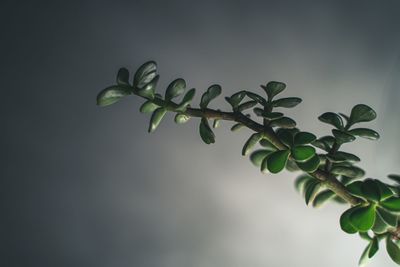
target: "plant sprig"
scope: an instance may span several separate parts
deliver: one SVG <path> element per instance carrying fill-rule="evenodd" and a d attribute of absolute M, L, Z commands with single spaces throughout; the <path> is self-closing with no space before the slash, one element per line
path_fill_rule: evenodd
<path fill-rule="evenodd" d="M 216 128 L 222 120 L 235 122 L 231 129 L 233 131 L 246 127 L 254 131 L 244 145 L 241 153 L 245 156 L 249 155 L 251 162 L 264 173 L 278 173 L 284 170 L 303 172 L 295 181 L 296 188 L 303 193 L 307 206 L 310 202 L 315 207 L 319 207 L 329 201 L 351 204 L 349 208 L 340 217 L 340 226 L 345 233 L 352 234 L 359 233 L 360 237 L 369 242 L 360 259 L 359 264 L 364 265 L 379 251 L 379 242 L 386 238 L 386 247 L 388 254 L 394 262 L 400 265 L 400 228 L 399 224 L 400 206 L 400 175 L 392 174 L 388 176 L 395 184 L 387 184 L 377 179 L 362 179 L 366 172 L 356 165 L 360 160 L 359 156 L 340 150 L 343 145 L 354 142 L 358 137 L 376 141 L 380 137 L 377 131 L 357 125 L 376 119 L 376 111 L 364 104 L 355 105 L 348 116 L 343 113 L 327 112 L 317 117 L 320 121 L 333 126 L 330 135 L 318 137 L 312 133 L 300 130 L 295 120 L 284 114 L 282 109 L 295 107 L 302 102 L 302 98 L 294 97 L 277 98 L 286 88 L 285 83 L 273 81 L 261 86 L 267 97 L 254 92 L 243 90 L 225 98 L 233 110 L 227 112 L 209 108 L 212 101 L 221 95 L 222 89 L 220 85 L 213 84 L 202 94 L 199 108 L 194 108 L 190 105 L 197 91 L 193 88 L 186 91 L 186 81 L 180 78 L 171 82 L 165 90 L 164 96 L 156 91 L 158 81 L 157 64 L 151 60 L 138 68 L 131 83 L 129 71 L 125 68 L 118 70 L 116 84 L 101 91 L 97 97 L 97 105 L 102 106 L 109 106 L 130 95 L 136 95 L 146 100 L 140 108 L 141 113 L 151 113 L 149 132 L 156 131 L 168 111 L 176 114 L 174 120 L 178 124 L 185 123 L 194 117 L 200 118 L 199 133 L 202 140 L 207 144 L 215 143 L 216 138 L 212 128 Z"/>

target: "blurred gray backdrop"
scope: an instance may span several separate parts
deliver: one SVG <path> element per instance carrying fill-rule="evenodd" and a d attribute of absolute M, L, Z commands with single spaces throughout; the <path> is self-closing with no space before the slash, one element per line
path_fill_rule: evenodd
<path fill-rule="evenodd" d="M 95 107 L 95 98 L 98 91 L 113 83 L 118 68 L 123 66 L 133 70 L 147 60 L 154 59 L 159 63 L 162 89 L 175 78 L 182 77 L 200 92 L 213 83 L 221 83 L 225 96 L 242 89 L 260 91 L 259 85 L 271 80 L 285 81 L 288 86 L 285 96 L 298 96 L 304 99 L 302 104 L 290 112 L 302 129 L 326 135 L 330 129 L 316 119 L 324 111 L 348 112 L 355 103 L 366 103 L 378 111 L 378 120 L 370 125 L 380 132 L 382 138 L 379 142 L 359 141 L 344 148 L 359 154 L 369 176 L 385 179 L 387 173 L 400 172 L 399 134 L 400 94 L 400 1 L 94 1 L 4 1 L 0 3 L 1 55 L 0 242 L 0 266 L 115 267 L 270 267 L 291 266 L 323 267 L 355 266 L 366 243 L 355 236 L 347 235 L 340 230 L 338 219 L 345 207 L 331 204 L 320 210 L 307 207 L 293 186 L 294 174 L 263 175 L 239 154 L 250 131 L 231 134 L 229 122 L 216 130 L 217 144 L 207 146 L 199 139 L 197 120 L 178 126 L 174 124 L 170 114 L 154 134 L 147 134 L 148 116 L 139 113 L 140 99 L 131 97 L 107 108 Z M 382 250 L 369 266 L 395 266 Z M 221 97 L 213 106 L 228 108 Z"/>

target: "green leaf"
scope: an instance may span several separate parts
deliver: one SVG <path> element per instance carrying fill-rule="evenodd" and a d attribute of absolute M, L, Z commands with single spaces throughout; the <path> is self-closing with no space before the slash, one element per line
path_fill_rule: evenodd
<path fill-rule="evenodd" d="M 386 249 L 390 257 L 396 264 L 400 265 L 400 249 L 398 245 L 394 242 L 391 240 L 391 236 L 389 235 L 387 235 L 386 240 Z"/>
<path fill-rule="evenodd" d="M 202 118 L 200 123 L 199 128 L 200 135 L 205 144 L 210 144 L 215 143 L 215 136 L 209 125 L 208 121 L 206 118 Z"/>
<path fill-rule="evenodd" d="M 238 111 L 241 112 L 247 109 L 249 109 L 255 106 L 256 104 L 257 106 L 257 101 L 251 100 L 239 105 L 238 107 Z"/>
<path fill-rule="evenodd" d="M 350 220 L 350 215 L 359 207 L 352 207 L 344 212 L 341 216 L 340 219 L 340 223 L 341 229 L 345 232 L 349 234 L 353 234 L 358 232 L 358 229 L 354 226 L 352 224 Z"/>
<path fill-rule="evenodd" d="M 298 176 L 295 181 L 295 187 L 298 192 L 303 192 L 304 187 L 308 180 L 315 179 L 307 174 L 303 174 L 303 175 Z"/>
<path fill-rule="evenodd" d="M 277 135 L 281 142 L 287 146 L 290 147 L 292 147 L 294 142 L 294 138 L 293 135 L 289 130 L 285 129 L 279 129 L 279 131 L 277 131 Z"/>
<path fill-rule="evenodd" d="M 359 232 L 359 236 L 363 239 L 369 242 L 370 242 L 374 239 L 370 237 L 368 233 L 369 232 Z"/>
<path fill-rule="evenodd" d="M 370 179 L 366 179 L 362 184 L 361 186 L 361 190 L 363 194 L 366 199 L 375 202 L 379 202 L 380 200 L 380 191 L 378 186 L 374 180 Z"/>
<path fill-rule="evenodd" d="M 282 92 L 286 87 L 286 86 L 284 83 L 273 81 L 269 82 L 268 82 L 266 86 L 262 85 L 260 86 L 263 88 L 267 95 L 270 102 L 277 94 L 278 94 Z"/>
<path fill-rule="evenodd" d="M 380 197 L 380 201 L 386 200 L 394 195 L 393 191 L 389 188 L 389 186 L 379 180 L 375 179 L 375 183 L 376 183 L 379 189 Z"/>
<path fill-rule="evenodd" d="M 241 91 L 234 94 L 230 97 L 226 97 L 225 99 L 229 102 L 234 110 L 237 109 L 240 103 L 246 95 L 246 91 Z"/>
<path fill-rule="evenodd" d="M 371 257 L 372 258 L 375 255 L 379 248 L 378 244 L 378 240 L 377 237 L 374 237 L 370 242 L 363 252 L 359 261 L 359 266 L 361 267 L 366 266 L 366 265 Z"/>
<path fill-rule="evenodd" d="M 107 106 L 115 103 L 121 99 L 122 98 L 130 94 L 131 92 L 129 87 L 121 86 L 110 86 L 101 91 L 97 96 L 97 105 L 102 106 Z"/>
<path fill-rule="evenodd" d="M 206 92 L 202 95 L 200 105 L 201 108 L 206 108 L 211 101 L 220 95 L 222 90 L 220 85 L 214 84 L 209 87 Z"/>
<path fill-rule="evenodd" d="M 361 181 L 356 181 L 347 185 L 346 186 L 346 187 L 350 194 L 355 195 L 353 196 L 364 198 L 364 192 L 363 194 L 361 187 L 362 189 L 363 182 Z"/>
<path fill-rule="evenodd" d="M 185 114 L 179 113 L 177 113 L 174 119 L 174 121 L 178 124 L 183 124 L 187 122 L 191 117 Z"/>
<path fill-rule="evenodd" d="M 273 107 L 278 107 L 291 108 L 296 106 L 303 101 L 301 100 L 303 99 L 296 97 L 291 97 L 287 98 L 283 98 L 276 100 L 272 102 Z"/>
<path fill-rule="evenodd" d="M 156 72 L 157 66 L 156 62 L 152 61 L 148 61 L 139 67 L 135 74 L 133 84 L 135 88 L 139 88 L 140 89 L 142 88 L 153 80 L 156 76 Z"/>
<path fill-rule="evenodd" d="M 289 150 L 280 150 L 272 153 L 266 158 L 267 162 L 267 166 L 268 170 L 272 173 L 278 173 L 284 169 L 287 161 L 290 154 Z"/>
<path fill-rule="evenodd" d="M 240 123 L 238 123 L 234 124 L 231 128 L 231 131 L 234 132 L 239 130 L 244 127 L 244 125 Z"/>
<path fill-rule="evenodd" d="M 376 218 L 373 226 L 371 230 L 376 234 L 382 234 L 386 232 L 390 227 L 383 219 L 379 211 L 377 210 L 376 214 Z"/>
<path fill-rule="evenodd" d="M 343 144 L 345 143 L 354 141 L 356 138 L 354 136 L 342 131 L 336 130 L 338 129 L 333 129 L 332 132 L 336 139 L 339 144 Z"/>
<path fill-rule="evenodd" d="M 344 128 L 342 119 L 341 118 L 338 114 L 331 112 L 326 112 L 319 116 L 318 119 L 322 122 L 333 125 L 335 127 L 338 129 L 342 129 Z"/>
<path fill-rule="evenodd" d="M 287 117 L 284 117 L 271 121 L 269 125 L 272 127 L 279 127 L 289 129 L 296 127 L 296 122 L 292 119 Z"/>
<path fill-rule="evenodd" d="M 366 122 L 374 120 L 376 117 L 377 116 L 375 111 L 371 108 L 368 106 L 364 104 L 358 104 L 352 108 L 350 117 L 349 122 L 350 125 L 361 122 Z"/>
<path fill-rule="evenodd" d="M 193 99 L 195 95 L 195 89 L 193 88 L 188 91 L 187 92 L 183 98 L 177 109 L 177 110 L 184 111 L 185 111 L 186 107 L 190 104 Z"/>
<path fill-rule="evenodd" d="M 256 144 L 263 138 L 263 134 L 261 133 L 255 133 L 250 136 L 250 137 L 246 142 L 243 147 L 242 151 L 242 155 L 244 156 L 249 154 Z"/>
<path fill-rule="evenodd" d="M 161 107 L 154 111 L 150 120 L 150 123 L 148 131 L 149 133 L 154 132 L 159 125 L 162 119 L 165 115 L 167 112 L 167 110 L 165 108 Z"/>
<path fill-rule="evenodd" d="M 125 68 L 120 68 L 117 74 L 117 78 L 116 81 L 118 85 L 123 85 L 130 86 L 129 83 L 129 71 Z"/>
<path fill-rule="evenodd" d="M 357 128 L 349 131 L 349 134 L 360 137 L 372 140 L 377 140 L 381 137 L 380 136 L 376 131 L 366 128 Z"/>
<path fill-rule="evenodd" d="M 252 99 L 256 101 L 262 105 L 264 106 L 268 103 L 267 102 L 264 98 L 257 94 L 252 92 L 246 91 L 247 96 Z"/>
<path fill-rule="evenodd" d="M 286 169 L 287 170 L 291 172 L 299 171 L 300 170 L 295 161 L 289 158 L 287 162 L 285 167 Z"/>
<path fill-rule="evenodd" d="M 396 228 L 398 225 L 398 221 L 397 223 L 398 216 L 389 212 L 382 208 L 378 206 L 377 208 L 377 212 L 378 212 L 385 223 L 386 223 L 390 226 L 394 228 Z"/>
<path fill-rule="evenodd" d="M 380 206 L 390 211 L 395 212 L 400 212 L 400 198 L 396 197 L 391 197 L 387 199 L 381 202 L 380 201 Z"/>
<path fill-rule="evenodd" d="M 309 146 L 296 146 L 292 148 L 292 155 L 296 161 L 300 162 L 304 162 L 308 160 L 314 156 L 316 152 L 314 147 Z"/>
<path fill-rule="evenodd" d="M 137 94 L 141 96 L 146 98 L 153 99 L 154 97 L 156 87 L 159 79 L 159 75 L 156 75 L 153 80 L 152 80 L 137 91 Z"/>
<path fill-rule="evenodd" d="M 144 102 L 140 108 L 140 112 L 143 113 L 150 113 L 154 111 L 158 108 L 159 108 L 159 106 L 155 104 L 151 101 L 148 101 Z"/>
<path fill-rule="evenodd" d="M 389 173 L 388 178 L 394 181 L 399 184 L 400 184 L 400 175 L 394 174 L 390 174 Z"/>
<path fill-rule="evenodd" d="M 263 117 L 269 120 L 275 120 L 283 117 L 284 115 L 283 113 L 279 112 L 264 112 L 260 115 Z"/>
<path fill-rule="evenodd" d="M 334 154 L 335 155 L 330 155 L 328 156 L 331 161 L 334 162 L 338 163 L 339 162 L 345 162 L 345 161 L 353 163 L 361 161 L 359 160 L 361 159 L 357 156 L 353 154 L 341 151 L 339 151 Z"/>
<path fill-rule="evenodd" d="M 360 168 L 353 166 L 349 167 L 345 166 L 334 166 L 331 170 L 332 173 L 338 175 L 342 175 L 347 176 L 351 178 L 355 178 L 355 179 L 363 177 L 365 175 L 365 171 Z"/>
<path fill-rule="evenodd" d="M 375 209 L 376 208 L 372 205 L 367 205 L 369 206 L 357 206 L 357 208 L 351 213 L 349 218 L 351 223 L 358 231 L 365 232 L 371 229 L 374 224 L 376 216 Z"/>
<path fill-rule="evenodd" d="M 316 208 L 320 207 L 335 196 L 335 194 L 333 191 L 329 190 L 325 190 L 316 195 L 313 201 L 313 206 Z"/>
<path fill-rule="evenodd" d="M 261 146 L 265 147 L 266 149 L 274 151 L 277 150 L 275 146 L 270 142 L 266 139 L 261 139 L 263 140 L 259 140 L 261 141 L 259 142 Z"/>
<path fill-rule="evenodd" d="M 311 173 L 317 170 L 319 166 L 320 162 L 320 159 L 318 155 L 314 155 L 314 156 L 305 162 L 297 162 L 298 167 L 302 170 L 306 172 Z"/>
<path fill-rule="evenodd" d="M 328 152 L 331 148 L 332 147 L 334 142 L 335 142 L 335 138 L 332 136 L 324 136 L 318 139 L 313 142 L 312 141 L 312 146 L 313 145 L 319 148 Z"/>
<path fill-rule="evenodd" d="M 165 94 L 165 100 L 168 101 L 183 94 L 185 90 L 186 86 L 186 83 L 184 79 L 178 78 L 170 83 L 167 88 Z"/>
<path fill-rule="evenodd" d="M 319 181 L 315 179 L 308 181 L 306 185 L 305 186 L 305 194 L 304 194 L 306 205 L 308 205 L 310 201 L 312 201 L 317 193 L 318 193 L 320 186 L 320 181 Z"/>
<path fill-rule="evenodd" d="M 316 136 L 314 134 L 307 132 L 299 132 L 295 134 L 294 139 L 294 144 L 297 145 L 304 145 L 309 144 L 316 140 Z"/>
<path fill-rule="evenodd" d="M 250 156 L 250 159 L 253 164 L 257 167 L 261 167 L 262 162 L 267 156 L 273 152 L 273 151 L 262 149 L 254 151 Z"/>

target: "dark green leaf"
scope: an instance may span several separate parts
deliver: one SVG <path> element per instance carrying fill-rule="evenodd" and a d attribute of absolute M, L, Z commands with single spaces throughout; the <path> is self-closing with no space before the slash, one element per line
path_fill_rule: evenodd
<path fill-rule="evenodd" d="M 240 103 L 246 95 L 246 93 L 245 91 L 241 91 L 239 92 L 234 94 L 230 97 L 225 99 L 230 103 L 234 110 L 235 109 L 239 106 Z"/>
<path fill-rule="evenodd" d="M 388 178 L 394 181 L 399 184 L 400 184 L 400 175 L 396 174 L 390 174 L 389 173 Z"/>
<path fill-rule="evenodd" d="M 159 75 L 156 75 L 152 80 L 137 91 L 137 94 L 141 96 L 146 98 L 153 99 L 154 97 L 156 87 L 159 79 Z"/>
<path fill-rule="evenodd" d="M 144 102 L 140 108 L 140 112 L 143 113 L 150 113 L 156 110 L 159 106 L 150 101 L 146 101 L 145 104 Z"/>
<path fill-rule="evenodd" d="M 294 97 L 290 97 L 288 98 L 283 98 L 273 101 L 272 104 L 274 107 L 278 107 L 291 108 L 297 106 L 300 102 L 301 104 L 302 100 L 301 98 Z"/>
<path fill-rule="evenodd" d="M 178 124 L 183 124 L 187 122 L 187 120 L 188 122 L 190 118 L 191 117 L 185 114 L 177 113 L 174 119 L 174 121 Z"/>
<path fill-rule="evenodd" d="M 320 181 L 315 179 L 308 181 L 305 186 L 305 191 L 304 195 L 306 204 L 307 206 L 309 202 L 313 200 L 316 194 L 317 194 L 320 187 Z"/>
<path fill-rule="evenodd" d="M 349 121 L 350 125 L 353 125 L 355 123 L 372 121 L 373 120 L 376 118 L 376 113 L 373 109 L 368 106 L 364 104 L 358 104 L 352 108 L 350 117 Z"/>
<path fill-rule="evenodd" d="M 277 131 L 277 135 L 281 142 L 287 146 L 290 147 L 294 146 L 293 145 L 294 139 L 293 135 L 289 130 L 285 129 L 279 129 L 281 130 Z"/>
<path fill-rule="evenodd" d="M 393 241 L 391 239 L 391 235 L 387 235 L 386 242 L 386 248 L 388 253 L 391 258 L 396 264 L 400 265 L 400 249 L 398 245 Z"/>
<path fill-rule="evenodd" d="M 376 208 L 372 205 L 367 205 L 369 206 L 357 206 L 357 208 L 351 213 L 349 218 L 350 220 L 351 225 L 353 225 L 358 231 L 365 232 L 371 229 L 374 224 L 376 216 L 375 209 Z"/>
<path fill-rule="evenodd" d="M 328 112 L 324 113 L 318 117 L 319 120 L 325 123 L 330 124 L 337 128 L 338 129 L 342 129 L 344 128 L 342 119 L 341 118 L 338 114 L 331 112 Z"/>
<path fill-rule="evenodd" d="M 97 96 L 97 105 L 102 106 L 107 106 L 115 103 L 121 99 L 122 98 L 130 94 L 131 92 L 129 87 L 121 86 L 110 86 L 112 87 L 108 87 L 100 92 Z"/>
<path fill-rule="evenodd" d="M 255 151 L 250 155 L 250 159 L 253 164 L 257 167 L 261 167 L 262 162 L 268 155 L 272 153 L 272 152 L 273 151 L 269 150 L 260 149 Z"/>
<path fill-rule="evenodd" d="M 303 192 L 303 189 L 307 181 L 314 179 L 314 178 L 306 174 L 304 174 L 299 176 L 298 176 L 295 181 L 295 187 L 298 192 Z"/>
<path fill-rule="evenodd" d="M 378 207 L 377 206 L 377 211 L 380 215 L 383 221 L 389 225 L 390 226 L 394 228 L 396 228 L 398 225 L 397 220 L 398 216 L 389 212 L 382 208 Z"/>
<path fill-rule="evenodd" d="M 177 110 L 184 111 L 185 111 L 187 106 L 190 105 L 191 102 L 194 97 L 195 93 L 195 89 L 193 88 L 188 91 L 187 92 L 183 98 L 177 109 Z"/>
<path fill-rule="evenodd" d="M 272 150 L 273 151 L 277 150 L 275 146 L 270 142 L 266 139 L 262 139 L 261 141 L 260 139 L 260 145 L 268 149 L 268 150 Z"/>
<path fill-rule="evenodd" d="M 363 194 L 366 199 L 371 201 L 378 202 L 380 201 L 380 193 L 379 188 L 377 184 L 374 180 L 370 179 L 366 179 L 361 186 L 361 190 Z"/>
<path fill-rule="evenodd" d="M 278 173 L 284 169 L 290 153 L 288 150 L 280 150 L 272 153 L 266 158 L 267 162 L 267 166 L 268 170 L 272 173 Z"/>
<path fill-rule="evenodd" d="M 381 202 L 380 201 L 380 206 L 390 211 L 396 212 L 400 212 L 400 198 L 396 197 L 391 197 L 387 199 Z"/>
<path fill-rule="evenodd" d="M 379 189 L 380 195 L 380 201 L 386 200 L 394 195 L 393 191 L 389 188 L 389 186 L 379 180 L 376 180 L 375 178 L 375 183 L 376 183 Z"/>
<path fill-rule="evenodd" d="M 364 128 L 357 128 L 349 131 L 349 135 L 350 133 L 351 135 L 361 137 L 372 140 L 376 140 L 379 139 L 380 136 L 379 135 L 376 131 L 370 129 Z"/>
<path fill-rule="evenodd" d="M 156 72 L 157 66 L 155 62 L 153 61 L 149 61 L 140 66 L 138 70 L 136 72 L 134 78 L 134 82 L 133 84 L 135 88 L 139 88 L 140 89 L 142 88 L 150 82 L 156 77 Z"/>
<path fill-rule="evenodd" d="M 259 95 L 258 94 L 247 91 L 246 92 L 247 96 L 261 104 L 261 105 L 265 106 L 267 103 L 265 99 Z"/>
<path fill-rule="evenodd" d="M 339 151 L 334 154 L 335 155 L 329 155 L 329 159 L 333 162 L 339 163 L 337 162 L 343 162 L 345 161 L 353 163 L 361 161 L 360 160 L 360 158 L 353 154 L 341 151 Z"/>
<path fill-rule="evenodd" d="M 375 255 L 379 248 L 379 246 L 377 237 L 374 237 L 370 242 L 368 246 L 365 249 L 359 261 L 359 266 L 361 267 L 365 266 L 368 262 L 370 258 L 371 258 Z"/>
<path fill-rule="evenodd" d="M 241 112 L 247 109 L 254 107 L 256 104 L 257 106 L 257 101 L 251 100 L 239 105 L 238 107 L 238 111 Z"/>
<path fill-rule="evenodd" d="M 287 162 L 285 167 L 286 169 L 287 170 L 291 172 L 299 171 L 300 170 L 295 161 L 289 158 Z"/>
<path fill-rule="evenodd" d="M 332 173 L 338 175 L 342 175 L 347 176 L 353 178 L 360 178 L 364 176 L 365 175 L 365 171 L 360 168 L 353 166 L 349 167 L 343 166 L 334 166 L 331 170 Z"/>
<path fill-rule="evenodd" d="M 292 119 L 287 117 L 283 117 L 272 121 L 269 125 L 272 127 L 278 127 L 290 129 L 290 128 L 294 128 L 296 126 L 296 122 Z"/>
<path fill-rule="evenodd" d="M 358 231 L 356 227 L 351 224 L 350 219 L 350 215 L 351 215 L 353 211 L 354 211 L 359 207 L 352 207 L 344 212 L 341 216 L 340 219 L 340 223 L 341 229 L 345 232 L 349 234 L 353 234 L 357 232 Z"/>
<path fill-rule="evenodd" d="M 180 78 L 175 80 L 170 83 L 166 90 L 165 96 L 165 100 L 169 101 L 170 100 L 184 93 L 186 87 L 186 83 L 184 79 L 183 79 Z"/>
<path fill-rule="evenodd" d="M 316 152 L 314 147 L 309 146 L 296 146 L 292 148 L 292 155 L 296 161 L 300 162 L 304 162 L 308 160 L 315 155 Z"/>
<path fill-rule="evenodd" d="M 319 166 L 320 162 L 319 156 L 318 155 L 314 155 L 313 157 L 305 162 L 301 163 L 302 162 L 297 162 L 298 167 L 302 170 L 306 172 L 311 173 L 317 170 Z"/>
<path fill-rule="evenodd" d="M 207 119 L 203 118 L 202 118 L 200 123 L 199 128 L 200 135 L 205 144 L 210 144 L 215 143 L 215 136 L 208 123 Z"/>
<path fill-rule="evenodd" d="M 242 151 L 242 155 L 244 156 L 249 154 L 256 144 L 263 138 L 263 134 L 261 133 L 255 133 L 250 136 L 250 137 L 246 142 L 243 147 Z"/>
<path fill-rule="evenodd" d="M 373 226 L 371 230 L 376 234 L 382 234 L 386 232 L 390 227 L 383 219 L 379 211 L 377 210 L 376 214 L 376 218 Z"/>
<path fill-rule="evenodd" d="M 359 232 L 359 236 L 363 239 L 369 242 L 373 240 L 374 239 L 370 237 L 368 233 L 369 232 Z"/>
<path fill-rule="evenodd" d="M 232 130 L 234 132 L 239 130 L 244 127 L 244 125 L 240 123 L 236 123 L 238 124 L 234 124 L 231 128 L 231 132 Z"/>
<path fill-rule="evenodd" d="M 316 136 L 314 134 L 307 132 L 299 132 L 295 134 L 294 139 L 294 144 L 297 145 L 304 145 L 309 144 L 316 140 Z"/>
<path fill-rule="evenodd" d="M 343 144 L 345 143 L 354 141 L 356 138 L 354 136 L 342 131 L 336 130 L 338 129 L 333 129 L 332 132 L 336 139 L 339 144 Z"/>
<path fill-rule="evenodd" d="M 210 102 L 221 94 L 221 86 L 216 84 L 213 85 L 212 84 L 202 96 L 200 104 L 201 109 L 202 108 L 206 108 Z"/>
<path fill-rule="evenodd" d="M 361 188 L 362 188 L 363 181 L 356 181 L 347 185 L 346 186 L 346 187 L 350 194 L 355 195 L 353 196 L 364 198 L 364 195 Z"/>
<path fill-rule="evenodd" d="M 335 196 L 335 193 L 333 191 L 329 190 L 325 190 L 316 195 L 313 202 L 313 206 L 317 208 L 322 206 L 325 203 L 331 199 Z"/>
<path fill-rule="evenodd" d="M 125 68 L 120 68 L 118 72 L 116 81 L 118 85 L 123 85 L 129 86 L 129 71 Z"/>
<path fill-rule="evenodd" d="M 167 111 L 165 108 L 161 107 L 154 111 L 150 120 L 150 123 L 148 131 L 150 133 L 156 130 L 156 129 L 160 123 L 162 119 L 165 115 Z"/>
<path fill-rule="evenodd" d="M 284 114 L 279 112 L 263 112 L 261 116 L 269 120 L 275 120 L 283 117 Z"/>
<path fill-rule="evenodd" d="M 267 95 L 269 100 L 272 101 L 273 98 L 278 94 L 283 91 L 286 87 L 286 86 L 284 83 L 273 81 L 269 82 L 268 82 L 266 86 L 262 85 L 261 86 L 265 91 Z"/>

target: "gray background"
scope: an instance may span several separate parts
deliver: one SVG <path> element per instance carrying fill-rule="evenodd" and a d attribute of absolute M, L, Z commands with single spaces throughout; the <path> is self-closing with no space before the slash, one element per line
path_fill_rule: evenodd
<path fill-rule="evenodd" d="M 190 87 L 196 87 L 199 93 L 213 83 L 220 83 L 226 96 L 240 89 L 260 91 L 259 85 L 270 80 L 285 81 L 289 86 L 284 96 L 298 96 L 304 98 L 303 104 L 288 113 L 299 122 L 300 128 L 320 134 L 327 134 L 330 128 L 317 121 L 317 116 L 326 110 L 348 112 L 355 103 L 367 103 L 377 110 L 380 119 L 369 125 L 382 133 L 380 142 L 359 141 L 344 148 L 360 154 L 369 176 L 385 179 L 386 173 L 399 172 L 400 153 L 397 138 L 400 134 L 399 115 L 400 83 L 400 5 L 398 1 L 150 1 L 48 1 L 0 1 L 1 46 L 0 265 L 10 267 L 30 266 L 201 267 L 322 266 L 326 267 L 355 266 L 366 243 L 355 236 L 347 235 L 340 230 L 338 219 L 345 207 L 331 204 L 319 211 L 306 206 L 293 187 L 294 174 L 263 175 L 240 155 L 241 146 L 251 132 L 230 133 L 228 122 L 216 130 L 217 142 L 211 146 L 204 145 L 197 134 L 197 120 L 182 126 L 174 125 L 170 114 L 154 134 L 147 134 L 148 116 L 139 113 L 140 99 L 132 97 L 108 108 L 95 107 L 95 97 L 98 91 L 113 83 L 118 68 L 124 66 L 133 71 L 146 60 L 153 59 L 159 63 L 162 89 L 174 78 L 184 77 Z M 369 266 L 395 266 L 382 250 Z M 222 98 L 214 102 L 214 107 L 228 108 Z"/>

